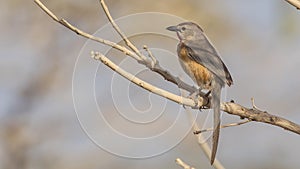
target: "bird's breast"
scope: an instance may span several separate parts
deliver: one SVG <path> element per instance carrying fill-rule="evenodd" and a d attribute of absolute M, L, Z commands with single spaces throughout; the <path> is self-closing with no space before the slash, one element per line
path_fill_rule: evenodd
<path fill-rule="evenodd" d="M 190 58 L 188 55 L 188 51 L 186 48 L 186 47 L 178 45 L 178 51 L 179 61 L 183 69 L 201 89 L 207 89 L 209 90 L 211 86 L 212 75 L 210 71 L 202 65 L 198 63 L 191 59 Z"/>

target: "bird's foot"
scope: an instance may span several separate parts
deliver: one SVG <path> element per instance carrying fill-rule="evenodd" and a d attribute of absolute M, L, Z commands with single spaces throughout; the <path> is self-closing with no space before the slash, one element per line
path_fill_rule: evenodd
<path fill-rule="evenodd" d="M 198 107 L 199 101 L 200 93 L 201 92 L 197 91 L 192 93 L 188 96 L 188 98 L 193 100 L 195 104 L 196 105 L 190 108 L 194 109 L 199 109 L 199 105 Z M 185 109 L 185 106 L 184 107 Z"/>
<path fill-rule="evenodd" d="M 209 90 L 204 96 L 208 98 L 207 101 L 207 103 L 205 105 L 201 106 L 201 109 L 208 109 L 210 105 L 210 98 L 211 90 Z"/>

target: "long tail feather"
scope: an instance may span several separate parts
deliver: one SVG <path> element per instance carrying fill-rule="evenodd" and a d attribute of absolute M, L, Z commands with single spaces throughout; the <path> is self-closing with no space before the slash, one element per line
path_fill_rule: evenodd
<path fill-rule="evenodd" d="M 213 164 L 215 159 L 217 150 L 219 137 L 220 131 L 220 98 L 222 85 L 216 81 L 213 81 L 212 86 L 211 95 L 212 93 L 212 106 L 214 113 L 214 125 L 213 136 L 212 145 L 211 160 L 211 164 Z"/>

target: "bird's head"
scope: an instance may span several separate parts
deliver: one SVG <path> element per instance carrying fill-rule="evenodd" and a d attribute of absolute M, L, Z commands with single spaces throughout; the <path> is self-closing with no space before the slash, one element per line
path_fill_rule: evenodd
<path fill-rule="evenodd" d="M 175 26 L 170 26 L 166 28 L 167 30 L 176 32 L 179 39 L 182 40 L 194 40 L 202 37 L 203 31 L 200 26 L 192 22 L 183 22 L 185 23 L 181 23 Z"/>

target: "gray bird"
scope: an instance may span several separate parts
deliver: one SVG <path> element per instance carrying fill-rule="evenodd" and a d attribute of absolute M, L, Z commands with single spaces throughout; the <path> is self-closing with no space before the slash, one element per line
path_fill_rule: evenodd
<path fill-rule="evenodd" d="M 227 68 L 221 59 L 217 51 L 206 36 L 200 26 L 194 23 L 190 22 L 185 22 L 177 25 L 168 27 L 167 30 L 176 32 L 178 37 L 180 41 L 177 47 L 177 51 L 179 59 L 181 65 L 184 70 L 200 88 L 200 90 L 204 89 L 209 90 L 208 94 L 211 93 L 211 106 L 214 112 L 214 121 L 213 140 L 211 158 L 211 164 L 215 163 L 214 162 L 217 150 L 220 130 L 220 102 L 221 88 L 225 86 L 226 83 L 229 86 L 233 84 L 232 78 Z"/>

